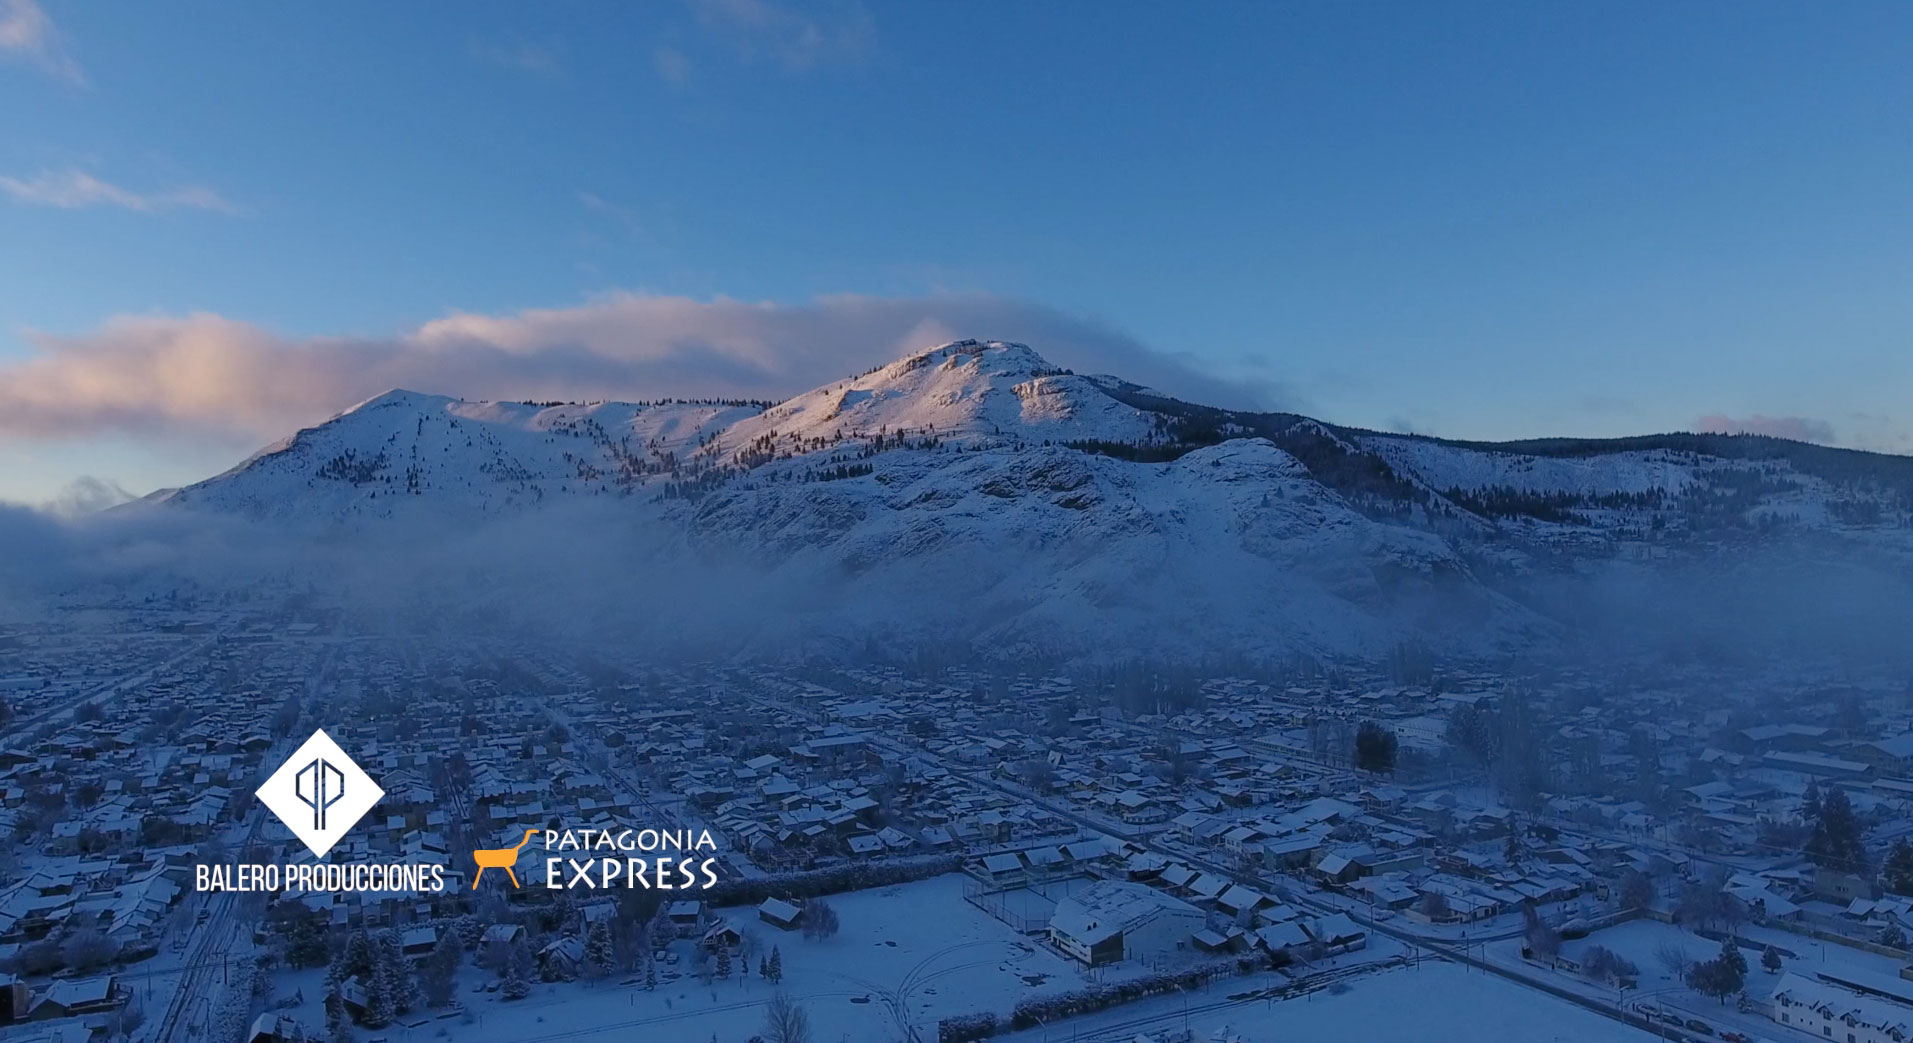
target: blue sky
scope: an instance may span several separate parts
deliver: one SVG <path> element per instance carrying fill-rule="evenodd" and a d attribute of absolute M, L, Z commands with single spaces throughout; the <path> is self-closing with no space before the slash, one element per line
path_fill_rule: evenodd
<path fill-rule="evenodd" d="M 1344 423 L 1484 438 L 1745 426 L 1886 451 L 1913 452 L 1913 104 L 1913 6 L 1901 4 L 873 4 L 732 0 L 614 4 L 126 4 L 0 1 L 0 498 L 43 501 L 81 474 L 141 491 L 209 475 L 275 435 L 349 405 L 377 378 L 458 394 L 788 392 L 882 360 L 930 332 L 1054 340 L 1066 362 L 1308 413 Z"/>

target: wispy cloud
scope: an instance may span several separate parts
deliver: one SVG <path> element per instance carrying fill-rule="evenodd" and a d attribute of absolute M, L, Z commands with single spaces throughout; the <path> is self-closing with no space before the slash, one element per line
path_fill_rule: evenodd
<path fill-rule="evenodd" d="M 16 203 L 65 209 L 114 207 L 145 213 L 182 209 L 207 211 L 231 215 L 241 214 L 241 209 L 208 187 L 191 185 L 143 193 L 105 181 L 79 170 L 44 171 L 30 178 L 0 177 L 0 189 Z"/>
<path fill-rule="evenodd" d="M 632 233 L 642 232 L 642 226 L 634 212 L 629 208 L 606 199 L 592 192 L 582 190 L 576 193 L 578 201 L 588 212 L 598 215 Z"/>
<path fill-rule="evenodd" d="M 526 43 L 504 44 L 473 39 L 468 46 L 471 57 L 481 63 L 515 71 L 556 77 L 564 75 L 564 65 L 552 48 Z"/>
<path fill-rule="evenodd" d="M 1812 443 L 1831 444 L 1835 442 L 1835 432 L 1831 424 L 1824 420 L 1795 416 L 1768 416 L 1756 413 L 1740 419 L 1718 414 L 1700 417 L 1696 422 L 1697 429 L 1702 432 L 1726 434 L 1756 434 Z"/>
<path fill-rule="evenodd" d="M 807 70 L 827 64 L 862 61 L 876 48 L 877 36 L 874 22 L 868 10 L 855 0 L 813 5 L 803 9 L 769 0 L 690 0 L 700 24 L 737 51 L 744 60 L 768 59 L 792 70 Z"/>
<path fill-rule="evenodd" d="M 69 482 L 44 508 L 61 517 L 78 517 L 90 515 L 136 498 L 133 494 L 114 481 L 89 475 L 82 475 Z"/>
<path fill-rule="evenodd" d="M 693 73 L 693 64 L 690 58 L 678 49 L 662 45 L 654 53 L 653 60 L 655 70 L 662 81 L 667 85 L 674 88 L 682 88 L 690 84 Z"/>
<path fill-rule="evenodd" d="M 965 335 L 1025 340 L 1061 366 L 1112 373 L 1168 392 L 1224 405 L 1274 405 L 1274 390 L 1220 380 L 1100 324 L 1033 303 L 982 294 L 895 298 L 837 296 L 797 305 L 615 293 L 569 307 L 496 315 L 457 313 L 390 338 L 284 338 L 254 325 L 210 314 L 175 317 L 121 317 L 78 337 L 28 334 L 34 355 L 0 366 L 0 437 L 65 438 L 115 431 L 206 436 L 256 442 L 275 438 L 393 387 L 479 398 L 581 399 L 731 396 L 782 398 L 889 360 L 908 350 Z"/>
<path fill-rule="evenodd" d="M 35 0 L 0 0 L 0 56 L 36 66 L 53 77 L 74 85 L 83 85 L 87 81 L 84 71 L 68 51 L 62 33 Z"/>

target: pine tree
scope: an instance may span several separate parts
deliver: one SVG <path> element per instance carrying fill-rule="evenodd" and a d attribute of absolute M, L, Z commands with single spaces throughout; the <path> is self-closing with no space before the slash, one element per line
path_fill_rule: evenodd
<path fill-rule="evenodd" d="M 352 933 L 348 940 L 341 958 L 341 980 L 353 977 L 359 977 L 363 980 L 371 974 L 374 964 L 374 955 L 370 935 L 365 929 L 361 928 Z"/>
<path fill-rule="evenodd" d="M 641 958 L 644 964 L 644 989 L 649 990 L 655 990 L 657 983 L 657 974 L 656 961 L 652 953 L 646 951 Z"/>
<path fill-rule="evenodd" d="M 285 920 L 285 960 L 288 966 L 296 968 L 315 967 L 327 963 L 330 957 L 323 932 L 316 913 L 297 913 Z"/>
<path fill-rule="evenodd" d="M 729 979 L 732 972 L 732 958 L 729 946 L 721 943 L 718 945 L 716 972 L 719 979 Z"/>
<path fill-rule="evenodd" d="M 1802 822 L 1810 828 L 1817 825 L 1822 815 L 1822 797 L 1817 782 L 1809 782 L 1803 796 L 1799 811 L 1799 816 Z"/>
<path fill-rule="evenodd" d="M 1843 789 L 1834 786 L 1821 800 L 1818 817 L 1803 853 L 1818 866 L 1842 872 L 1861 873 L 1868 867 L 1862 828 Z"/>
<path fill-rule="evenodd" d="M 1741 991 L 1744 985 L 1745 974 L 1740 965 L 1723 954 L 1720 958 L 1696 964 L 1688 971 L 1686 979 L 1689 986 L 1704 994 L 1718 999 L 1724 1004 L 1726 997 Z"/>
<path fill-rule="evenodd" d="M 1893 842 L 1883 866 L 1883 881 L 1888 890 L 1903 896 L 1913 896 L 1913 847 L 1904 836 Z"/>
<path fill-rule="evenodd" d="M 758 977 L 768 980 L 769 976 L 768 958 L 760 956 L 758 963 Z"/>
<path fill-rule="evenodd" d="M 645 926 L 641 923 L 635 923 L 614 917 L 606 928 L 611 941 L 612 967 L 622 971 L 634 971 L 638 969 L 640 956 L 648 952 L 648 944 L 645 939 Z"/>
<path fill-rule="evenodd" d="M 1551 959 L 1560 952 L 1561 936 L 1557 931 L 1541 919 L 1534 901 L 1523 902 L 1521 909 L 1524 922 L 1523 936 L 1526 949 L 1542 959 Z"/>
<path fill-rule="evenodd" d="M 329 1036 L 336 1040 L 340 1038 L 340 1030 L 348 1020 L 340 993 L 336 987 L 330 987 L 323 1003 L 325 1023 Z"/>
<path fill-rule="evenodd" d="M 394 997 L 396 982 L 389 967 L 381 963 L 367 977 L 364 984 L 366 1003 L 362 1017 L 365 1024 L 372 1028 L 381 1028 L 390 1024 L 396 1015 Z"/>
<path fill-rule="evenodd" d="M 1731 936 L 1723 938 L 1721 951 L 1718 958 L 1725 964 L 1730 966 L 1743 979 L 1749 967 L 1740 949 Z"/>
<path fill-rule="evenodd" d="M 501 993 L 504 999 L 511 1000 L 521 999 L 530 994 L 530 976 L 532 960 L 529 947 L 521 941 L 514 945 L 507 959 Z"/>
<path fill-rule="evenodd" d="M 435 1008 L 450 1005 L 455 995 L 455 977 L 463 952 L 460 934 L 455 930 L 446 930 L 439 938 L 431 955 L 425 963 L 421 973 L 421 988 L 427 1005 Z"/>
<path fill-rule="evenodd" d="M 589 978 L 602 978 L 610 972 L 615 960 L 609 924 L 599 920 L 588 929 L 585 940 L 582 973 Z"/>
<path fill-rule="evenodd" d="M 1355 761 L 1358 769 L 1385 774 L 1394 770 L 1397 755 L 1398 739 L 1394 732 L 1371 720 L 1363 720 L 1359 726 L 1355 740 Z"/>
<path fill-rule="evenodd" d="M 380 933 L 374 943 L 374 976 L 384 975 L 394 1016 L 406 1014 L 418 1007 L 420 1000 L 418 985 L 409 962 L 404 957 L 401 943 L 396 931 L 387 930 Z"/>
<path fill-rule="evenodd" d="M 1764 969 L 1769 973 L 1778 974 L 1782 969 L 1783 965 L 1782 958 L 1777 949 L 1770 945 L 1763 952 L 1761 962 Z"/>
<path fill-rule="evenodd" d="M 773 984 L 781 982 L 783 972 L 781 956 L 781 950 L 774 945 L 769 958 L 767 978 Z"/>
<path fill-rule="evenodd" d="M 353 1043 L 353 1034 L 351 1020 L 344 1014 L 342 1001 L 337 993 L 329 994 L 327 1015 L 328 1037 L 330 1043 Z M 335 1006 L 339 1012 L 335 1019 L 333 1012 Z"/>

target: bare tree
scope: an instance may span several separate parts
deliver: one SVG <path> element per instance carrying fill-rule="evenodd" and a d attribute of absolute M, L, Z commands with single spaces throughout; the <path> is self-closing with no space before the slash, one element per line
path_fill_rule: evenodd
<path fill-rule="evenodd" d="M 784 992 L 780 990 L 773 994 L 766 1006 L 764 1034 L 767 1043 L 810 1043 L 812 1037 L 807 1012 Z"/>
<path fill-rule="evenodd" d="M 1655 952 L 1655 960 L 1671 977 L 1683 980 L 1694 961 L 1684 948 L 1674 944 L 1665 944 L 1658 947 Z"/>

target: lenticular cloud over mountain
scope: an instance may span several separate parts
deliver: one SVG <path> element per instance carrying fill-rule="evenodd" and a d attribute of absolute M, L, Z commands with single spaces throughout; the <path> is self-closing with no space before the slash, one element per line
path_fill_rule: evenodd
<path fill-rule="evenodd" d="M 284 336 L 253 324 L 203 312 L 184 317 L 119 317 L 86 335 L 33 334 L 37 355 L 0 368 L 0 437 L 67 437 L 108 430 L 206 435 L 258 444 L 391 388 L 415 387 L 471 398 L 595 400 L 694 397 L 779 399 L 869 366 L 873 346 L 894 354 L 977 328 L 1043 344 L 1057 363 L 1088 371 L 1109 371 L 1192 398 L 1241 406 L 1269 407 L 1276 389 L 1225 382 L 1106 327 L 1036 304 L 982 294 L 897 298 L 839 295 L 796 306 L 614 292 L 568 308 L 532 309 L 509 315 L 453 314 L 394 337 Z"/>

